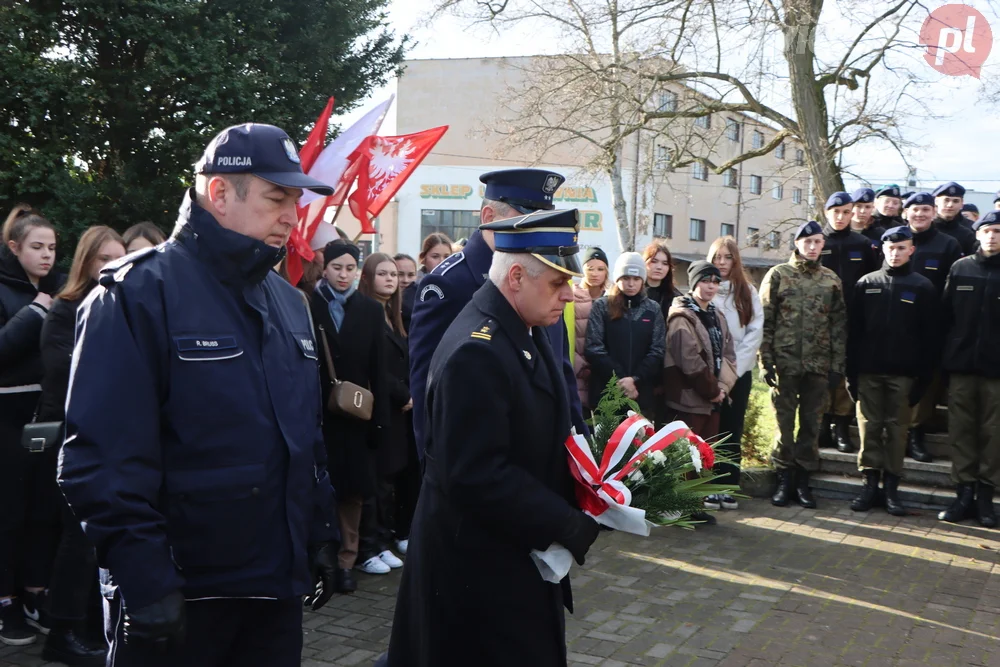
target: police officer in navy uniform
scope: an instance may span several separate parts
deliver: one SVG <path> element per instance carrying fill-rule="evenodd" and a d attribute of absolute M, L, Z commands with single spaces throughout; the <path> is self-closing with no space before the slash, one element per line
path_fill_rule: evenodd
<path fill-rule="evenodd" d="M 974 255 L 977 246 L 976 235 L 971 228 L 971 223 L 961 213 L 964 202 L 965 188 L 957 183 L 949 182 L 938 187 L 932 193 L 935 198 L 936 216 L 933 224 L 942 232 L 954 238 L 958 241 L 964 256 Z"/>
<path fill-rule="evenodd" d="M 853 203 L 853 215 L 851 225 L 852 231 L 859 233 L 869 239 L 879 258 L 882 244 L 881 237 L 886 230 L 876 222 L 874 217 L 875 209 L 875 191 L 870 188 L 858 188 L 850 195 Z"/>
<path fill-rule="evenodd" d="M 886 230 L 898 226 L 905 225 L 906 221 L 902 218 L 903 202 L 900 187 L 894 184 L 890 184 L 882 187 L 875 191 L 875 210 L 873 214 L 873 224 Z"/>
<path fill-rule="evenodd" d="M 846 308 L 850 314 L 855 285 L 860 278 L 878 268 L 877 254 L 869 239 L 857 232 L 851 230 L 850 225 L 854 210 L 854 201 L 851 195 L 845 192 L 835 192 L 826 201 L 826 214 L 827 222 L 823 229 L 825 241 L 821 257 L 823 266 L 835 272 L 840 279 Z M 846 388 L 846 379 L 841 379 L 840 383 L 831 390 L 829 408 L 821 425 L 819 447 L 832 447 L 835 439 L 837 450 L 847 453 L 855 451 L 849 427 L 856 408 Z"/>
<path fill-rule="evenodd" d="M 450 256 L 419 282 L 409 332 L 410 361 L 414 424 L 418 452 L 422 458 L 426 446 L 424 397 L 430 361 L 447 328 L 480 287 L 487 281 L 489 268 L 493 256 L 494 232 L 485 226 L 471 236 L 463 251 Z M 565 179 L 560 174 L 540 169 L 509 169 L 482 174 L 480 181 L 486 185 L 480 215 L 481 223 L 486 224 L 534 212 L 554 209 L 553 196 Z M 572 419 L 578 433 L 587 433 L 579 397 L 575 389 L 575 378 L 565 321 L 558 321 L 546 329 L 568 387 Z"/>
<path fill-rule="evenodd" d="M 935 214 L 935 197 L 927 192 L 919 192 L 911 195 L 905 202 L 908 221 L 916 249 L 912 259 L 913 270 L 932 281 L 939 296 L 943 293 L 948 274 L 953 264 L 962 257 L 962 251 L 958 241 L 943 232 L 933 221 Z M 935 366 L 932 382 L 913 411 L 908 438 L 907 455 L 920 462 L 930 462 L 934 459 L 924 446 L 924 433 L 935 416 L 937 403 L 944 395 L 940 369 Z"/>
<path fill-rule="evenodd" d="M 564 443 L 570 427 L 568 393 L 556 354 L 543 328 L 563 318 L 563 307 L 573 299 L 568 277 L 581 275 L 577 246 L 578 218 L 576 210 L 537 213 L 487 224 L 482 228 L 494 233 L 495 248 L 487 281 L 449 326 L 431 361 L 426 394 L 427 422 L 424 483 L 417 506 L 395 612 L 387 660 L 390 667 L 566 667 L 564 607 L 572 610 L 569 576 L 557 584 L 544 581 L 530 554 L 560 543 L 581 563 L 598 534 L 597 523 L 577 508 Z"/>
<path fill-rule="evenodd" d="M 964 203 L 961 209 L 961 215 L 969 222 L 970 226 L 977 221 L 980 215 L 978 207 L 973 203 Z"/>
<path fill-rule="evenodd" d="M 303 594 L 316 609 L 332 596 L 337 550 L 336 514 L 320 424 L 321 406 L 317 350 L 304 297 L 271 269 L 282 259 L 303 189 L 330 195 L 332 188 L 303 174 L 293 142 L 275 126 L 249 123 L 228 128 L 214 138 L 196 167 L 196 185 L 185 194 L 172 239 L 162 246 L 131 254 L 106 268 L 99 284 L 80 308 L 66 417 L 66 436 L 59 473 L 59 485 L 95 547 L 101 567 L 110 665 L 130 667 L 298 666 L 301 658 Z"/>
<path fill-rule="evenodd" d="M 861 439 L 858 466 L 864 477 L 862 492 L 850 503 L 853 511 L 869 511 L 874 504 L 881 480 L 887 512 L 901 517 L 908 513 L 898 498 L 898 486 L 902 476 L 911 407 L 917 404 L 930 381 L 935 359 L 939 357 L 940 339 L 940 318 L 939 295 L 929 279 L 912 270 L 911 258 L 915 250 L 911 230 L 904 225 L 885 231 L 883 237 L 885 262 L 880 270 L 866 275 L 856 284 L 854 301 L 848 319 L 847 372 L 849 389 L 857 402 L 857 417 Z"/>

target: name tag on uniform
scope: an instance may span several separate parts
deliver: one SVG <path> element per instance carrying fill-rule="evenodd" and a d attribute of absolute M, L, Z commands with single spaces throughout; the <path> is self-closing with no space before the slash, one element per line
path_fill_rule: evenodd
<path fill-rule="evenodd" d="M 880 294 L 883 290 L 880 288 L 868 288 L 870 289 L 866 289 L 865 293 L 868 294 Z"/>
<path fill-rule="evenodd" d="M 938 259 L 927 259 L 925 262 L 925 268 L 929 270 L 938 270 L 940 263 Z"/>
<path fill-rule="evenodd" d="M 916 293 L 908 291 L 902 293 L 901 297 L 901 301 L 905 303 L 909 303 L 911 304 L 915 303 Z"/>
<path fill-rule="evenodd" d="M 851 261 L 861 261 L 862 259 L 862 255 L 860 251 L 852 251 L 849 253 L 849 257 Z"/>
<path fill-rule="evenodd" d="M 178 358 L 184 361 L 216 361 L 236 358 L 243 354 L 234 336 L 207 336 L 175 336 L 174 341 L 178 354 Z"/>
<path fill-rule="evenodd" d="M 956 287 L 957 292 L 958 291 L 975 291 L 975 286 L 971 285 L 960 285 Z"/>
<path fill-rule="evenodd" d="M 826 249 L 822 251 L 821 250 L 821 255 L 828 255 L 832 254 L 832 250 L 830 249 Z"/>

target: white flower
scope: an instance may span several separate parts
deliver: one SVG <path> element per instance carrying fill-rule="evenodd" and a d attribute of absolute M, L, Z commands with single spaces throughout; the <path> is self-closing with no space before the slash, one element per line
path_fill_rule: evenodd
<path fill-rule="evenodd" d="M 700 474 L 702 467 L 702 463 L 701 456 L 696 446 L 692 445 L 689 445 L 689 451 L 691 456 L 692 462 L 696 472 Z"/>
<path fill-rule="evenodd" d="M 660 450 L 656 450 L 649 455 L 649 457 L 655 466 L 662 466 L 666 463 L 667 459 L 664 453 Z"/>
<path fill-rule="evenodd" d="M 644 477 L 641 472 L 637 467 L 632 472 L 628 474 L 627 478 L 628 480 L 637 484 L 644 481 Z"/>

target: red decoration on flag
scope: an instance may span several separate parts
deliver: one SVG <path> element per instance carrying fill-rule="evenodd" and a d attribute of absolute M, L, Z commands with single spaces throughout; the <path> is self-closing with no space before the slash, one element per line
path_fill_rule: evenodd
<path fill-rule="evenodd" d="M 372 136 L 363 141 L 351 158 L 357 165 L 358 178 L 356 190 L 349 197 L 350 210 L 361 223 L 362 233 L 376 233 L 370 219 L 377 216 L 437 143 L 447 130 L 447 125 L 412 134 L 392 137 Z"/>

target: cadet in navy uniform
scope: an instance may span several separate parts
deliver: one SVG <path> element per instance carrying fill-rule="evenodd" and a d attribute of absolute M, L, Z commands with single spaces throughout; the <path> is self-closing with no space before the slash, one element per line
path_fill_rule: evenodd
<path fill-rule="evenodd" d="M 898 486 L 902 476 L 910 411 L 917 403 L 931 380 L 934 361 L 939 355 L 939 295 L 930 280 L 913 271 L 910 259 L 914 253 L 913 236 L 908 227 L 900 226 L 885 232 L 883 236 L 884 265 L 880 270 L 864 276 L 858 283 L 848 320 L 847 371 L 849 388 L 858 402 L 857 416 L 861 440 L 858 465 L 865 478 L 861 494 L 850 503 L 853 511 L 869 511 L 874 504 L 881 479 L 887 512 L 900 517 L 907 513 L 898 497 Z"/>
<path fill-rule="evenodd" d="M 850 195 L 853 203 L 853 212 L 851 226 L 852 230 L 864 236 L 870 240 L 878 256 L 881 250 L 882 243 L 881 238 L 886 229 L 876 222 L 874 217 L 875 203 L 875 192 L 870 188 L 859 188 Z M 901 220 L 899 224 L 903 224 Z"/>
<path fill-rule="evenodd" d="M 964 203 L 961 209 L 962 216 L 969 222 L 970 226 L 977 221 L 980 215 L 978 207 L 972 203 Z"/>
<path fill-rule="evenodd" d="M 903 202 L 901 198 L 901 191 L 898 185 L 892 184 L 881 187 L 875 191 L 875 211 L 873 215 L 873 224 L 886 229 L 907 224 L 901 215 Z"/>
<path fill-rule="evenodd" d="M 957 496 L 950 508 L 938 516 L 940 520 L 958 522 L 975 513 L 983 527 L 994 528 L 998 525 L 993 503 L 995 489 L 1000 483 L 1000 323 L 1000 211 L 991 211 L 973 225 L 980 249 L 972 256 L 959 260 L 952 266 L 944 294 L 944 319 L 947 330 L 944 351 L 943 368 L 950 376 L 949 415 L 949 436 L 952 443 L 952 478 L 957 486 Z M 971 508 L 975 494 L 976 509 Z"/>
<path fill-rule="evenodd" d="M 971 223 L 961 213 L 964 202 L 965 187 L 953 182 L 949 182 L 938 187 L 932 193 L 935 199 L 936 215 L 934 225 L 942 232 L 954 238 L 958 241 L 964 256 L 968 256 L 974 254 L 976 250 L 976 235 L 971 228 Z"/>
<path fill-rule="evenodd" d="M 840 279 L 847 312 L 850 313 L 855 285 L 860 278 L 878 268 L 877 254 L 868 238 L 849 228 L 854 210 L 854 202 L 852 196 L 844 191 L 831 194 L 826 203 L 826 214 L 827 222 L 823 229 L 825 241 L 821 256 L 822 265 L 834 271 Z M 850 432 L 850 426 L 855 407 L 846 387 L 846 379 L 841 379 L 840 383 L 831 390 L 829 408 L 823 419 L 820 431 L 819 447 L 833 447 L 835 437 L 837 449 L 845 453 L 855 451 Z"/>
<path fill-rule="evenodd" d="M 430 361 L 445 331 L 472 296 L 486 281 L 494 250 L 493 231 L 483 228 L 474 233 L 462 251 L 450 256 L 419 282 L 413 309 L 409 334 L 410 361 L 414 427 L 418 452 L 422 458 L 426 445 L 424 396 Z M 480 214 L 481 223 L 485 224 L 537 211 L 554 209 L 553 195 L 565 180 L 563 176 L 546 170 L 532 169 L 509 169 L 483 174 L 480 179 L 486 186 Z M 575 389 L 575 375 L 565 322 L 560 320 L 546 329 L 571 395 L 570 404 L 573 424 L 579 433 L 587 433 L 579 397 Z"/>
<path fill-rule="evenodd" d="M 934 285 L 938 294 L 942 294 L 951 266 L 963 255 L 958 241 L 941 231 L 933 222 L 935 212 L 933 195 L 925 192 L 911 194 L 905 203 L 909 225 L 916 248 L 912 261 L 913 270 L 929 279 Z M 921 462 L 931 462 L 933 458 L 924 446 L 925 431 L 934 417 L 938 401 L 943 398 L 943 389 L 939 369 L 935 366 L 934 378 L 913 412 L 908 438 L 907 455 Z"/>
<path fill-rule="evenodd" d="M 563 606 L 572 610 L 568 576 L 559 584 L 545 583 L 529 554 L 557 543 L 566 547 L 580 564 L 599 533 L 597 523 L 577 508 L 564 443 L 570 427 L 567 386 L 544 329 L 563 317 L 563 307 L 573 299 L 568 277 L 582 275 L 577 255 L 578 215 L 575 210 L 536 213 L 485 225 L 495 236 L 496 250 L 489 269 L 489 278 L 450 326 L 433 356 L 428 377 L 425 471 L 397 601 L 388 656 L 389 667 L 564 667 L 567 661 Z"/>
<path fill-rule="evenodd" d="M 97 550 L 102 576 L 111 665 L 133 667 L 298 666 L 301 658 L 303 594 L 318 608 L 332 595 L 337 551 L 336 515 L 320 425 L 321 403 L 316 347 L 304 297 L 274 272 L 296 218 L 296 203 L 304 188 L 327 195 L 332 189 L 302 173 L 295 147 L 285 132 L 273 126 L 249 123 L 228 128 L 214 138 L 196 167 L 196 185 L 184 196 L 173 238 L 162 246 L 131 254 L 107 267 L 99 284 L 80 308 L 66 416 L 66 438 L 59 473 L 59 485 Z"/>

